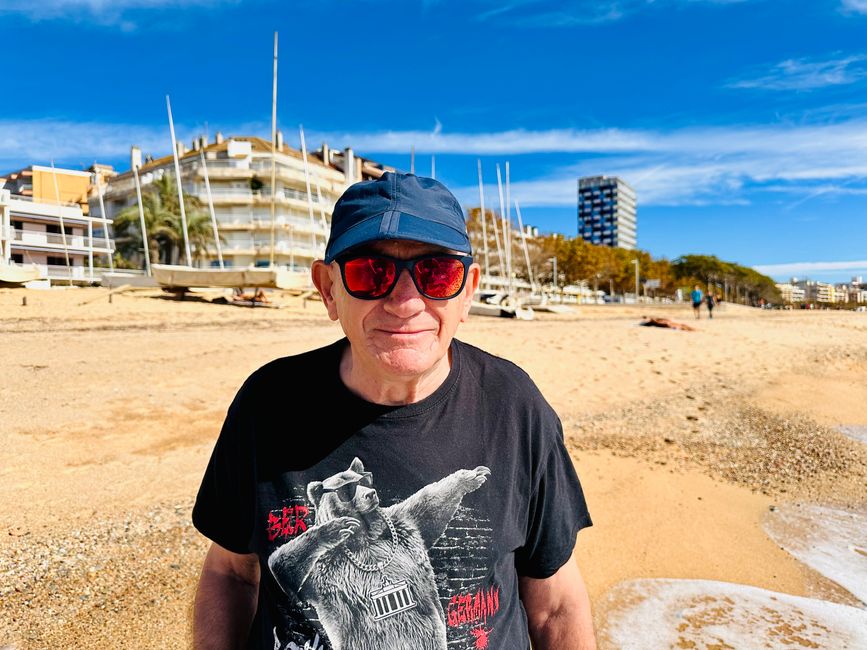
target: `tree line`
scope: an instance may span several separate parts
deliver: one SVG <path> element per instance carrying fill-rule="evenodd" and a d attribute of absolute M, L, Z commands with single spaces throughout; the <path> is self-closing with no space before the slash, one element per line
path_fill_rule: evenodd
<path fill-rule="evenodd" d="M 671 261 L 663 257 L 654 258 L 647 250 L 634 250 L 591 244 L 579 237 L 571 238 L 558 234 L 547 234 L 526 239 L 533 280 L 544 285 L 555 285 L 553 258 L 557 260 L 557 286 L 584 284 L 590 288 L 614 294 L 635 293 L 635 265 L 632 260 L 638 260 L 640 288 L 643 292 L 646 280 L 659 280 L 659 288 L 647 289 L 647 295 L 673 297 L 679 288 L 685 296 L 696 285 L 729 301 L 755 305 L 762 301 L 780 303 L 780 293 L 772 279 L 750 268 L 709 255 L 686 254 Z M 506 250 L 499 215 L 495 234 L 491 217 L 492 211 L 488 211 L 486 225 L 491 275 L 504 275 L 497 245 L 498 237 L 500 250 Z M 484 242 L 480 208 L 470 208 L 467 223 L 477 262 L 484 264 L 482 249 Z M 520 234 L 514 225 L 511 246 L 512 272 L 517 279 L 530 280 Z"/>

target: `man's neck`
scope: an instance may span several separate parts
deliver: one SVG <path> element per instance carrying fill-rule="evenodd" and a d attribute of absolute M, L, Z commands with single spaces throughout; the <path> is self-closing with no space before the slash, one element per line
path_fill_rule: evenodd
<path fill-rule="evenodd" d="M 382 405 L 403 405 L 419 402 L 435 392 L 449 375 L 451 364 L 451 347 L 445 356 L 424 374 L 412 377 L 397 377 L 384 375 L 375 368 L 371 368 L 354 354 L 351 345 L 347 345 L 340 362 L 340 378 L 349 390 L 369 402 Z"/>

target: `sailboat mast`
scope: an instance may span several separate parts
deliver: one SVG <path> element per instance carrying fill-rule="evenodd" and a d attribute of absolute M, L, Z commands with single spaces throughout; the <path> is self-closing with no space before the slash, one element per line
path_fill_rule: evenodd
<path fill-rule="evenodd" d="M 172 147 L 177 184 L 180 214 L 183 233 L 186 261 L 186 265 L 192 267 L 192 261 L 183 196 L 182 185 L 182 180 L 180 170 L 178 153 L 172 114 L 169 95 L 166 96 L 167 109 L 171 135 Z"/>
<path fill-rule="evenodd" d="M 511 217 L 510 177 L 510 163 L 506 160 L 505 167 L 506 208 L 505 216 L 504 233 L 504 239 L 506 250 L 508 272 L 509 294 L 513 292 L 512 238 Z"/>
<path fill-rule="evenodd" d="M 108 222 L 105 209 L 103 192 L 99 174 L 94 166 L 94 171 L 97 188 L 98 197 L 103 225 L 103 232 L 107 251 L 108 263 L 110 272 L 114 272 L 113 263 L 113 259 L 110 242 Z"/>
<path fill-rule="evenodd" d="M 270 249 L 269 266 L 273 268 L 275 260 L 276 230 L 276 157 L 277 117 L 277 78 L 278 56 L 278 32 L 274 32 L 272 91 L 272 124 L 271 135 L 272 149 L 271 172 L 271 202 L 270 206 L 271 218 Z"/>
<path fill-rule="evenodd" d="M 484 190 L 481 160 L 477 159 L 479 186 L 481 218 L 484 258 L 484 276 L 489 285 L 490 283 L 490 277 L 489 254 L 486 223 L 486 214 L 484 196 Z"/>
<path fill-rule="evenodd" d="M 316 247 L 315 220 L 313 206 L 309 167 L 305 136 L 302 124 L 299 127 L 305 178 L 309 218 L 311 226 L 311 239 L 314 251 Z"/>
<path fill-rule="evenodd" d="M 200 155 L 204 176 L 206 188 L 206 192 L 210 214 L 212 224 L 213 234 L 216 246 L 220 269 L 224 269 L 224 262 L 222 253 L 220 240 L 213 202 L 209 178 L 204 151 L 204 147 L 200 151 Z"/>
<path fill-rule="evenodd" d="M 64 253 L 69 285 L 72 286 L 72 272 L 70 266 L 69 254 L 63 217 L 59 189 L 54 161 L 52 158 L 51 165 L 57 206 Z"/>
<path fill-rule="evenodd" d="M 133 171 L 135 182 L 137 198 L 144 252 L 146 272 L 148 276 L 152 275 L 150 258 L 149 253 L 149 248 L 148 237 L 144 215 L 140 181 L 137 164 L 133 164 Z"/>
<path fill-rule="evenodd" d="M 526 265 L 527 265 L 528 275 L 531 287 L 531 294 L 534 290 L 534 281 L 529 256 L 527 243 L 523 225 L 520 207 L 518 202 L 516 199 L 515 205 L 518 223 L 521 234 L 523 249 Z"/>
<path fill-rule="evenodd" d="M 503 193 L 502 178 L 500 167 L 498 163 L 496 166 L 500 214 L 501 227 L 503 225 L 503 244 L 504 248 L 500 249 L 499 235 L 497 235 L 497 239 L 498 255 L 500 259 L 500 272 L 503 277 L 507 274 L 506 259 L 507 252 L 505 250 L 506 243 L 505 218 L 505 209 Z M 494 219 L 495 227 L 495 232 L 497 232 L 496 228 L 496 219 Z M 508 284 L 508 279 L 505 280 Z"/>
<path fill-rule="evenodd" d="M 320 210 L 320 222 L 324 233 L 328 233 L 328 225 L 325 214 L 325 210 L 319 177 L 317 175 L 316 181 L 317 193 L 317 197 Z M 324 237 L 327 238 L 327 234 L 324 234 Z"/>

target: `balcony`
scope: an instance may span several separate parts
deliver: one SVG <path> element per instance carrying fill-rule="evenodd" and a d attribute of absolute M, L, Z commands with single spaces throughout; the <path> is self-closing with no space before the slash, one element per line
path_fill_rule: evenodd
<path fill-rule="evenodd" d="M 105 239 L 101 237 L 88 238 L 87 236 L 66 234 L 65 241 L 63 235 L 56 233 L 14 229 L 10 240 L 16 248 L 25 248 L 30 246 L 40 248 L 50 248 L 62 250 L 64 247 L 79 253 L 87 253 L 91 248 L 95 252 L 106 252 Z M 108 240 L 113 250 L 114 250 L 114 241 Z"/>

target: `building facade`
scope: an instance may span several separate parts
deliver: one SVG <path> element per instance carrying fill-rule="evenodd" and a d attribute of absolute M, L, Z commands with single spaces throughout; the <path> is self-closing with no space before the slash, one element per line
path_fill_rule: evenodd
<path fill-rule="evenodd" d="M 637 205 L 635 191 L 624 181 L 617 177 L 596 176 L 579 178 L 578 183 L 578 236 L 592 244 L 633 249 L 637 248 Z"/>
<path fill-rule="evenodd" d="M 791 283 L 779 283 L 775 285 L 780 291 L 782 301 L 787 304 L 803 303 L 805 299 L 805 289 L 801 286 Z"/>
<path fill-rule="evenodd" d="M 208 211 L 207 174 L 225 267 L 270 266 L 272 259 L 275 266 L 301 271 L 309 269 L 313 260 L 323 257 L 329 231 L 333 206 L 348 185 L 361 180 L 376 178 L 391 169 L 354 155 L 353 150 L 334 151 L 324 144 L 319 150 L 309 153 L 306 172 L 302 153 L 286 145 L 278 133 L 276 153 L 272 154 L 272 144 L 260 138 L 239 136 L 224 138 L 218 133 L 213 143 L 197 137 L 190 150 L 178 142 L 178 150 L 183 193 L 198 198 L 204 211 Z M 123 210 L 137 205 L 135 182 L 132 169 L 110 179 L 104 195 L 107 216 L 110 222 Z M 140 151 L 133 146 L 130 167 L 138 167 L 142 192 L 151 191 L 153 182 L 166 174 L 175 177 L 173 155 L 142 161 Z M 215 244 L 193 260 L 193 266 L 204 267 L 220 266 Z M 100 212 L 92 196 L 90 209 Z M 274 165 L 275 184 L 272 189 L 272 161 Z"/>
<path fill-rule="evenodd" d="M 3 262 L 30 265 L 36 265 L 49 280 L 70 280 L 80 283 L 99 281 L 99 275 L 108 263 L 108 257 L 113 251 L 113 243 L 105 239 L 100 219 L 85 215 L 79 202 L 62 202 L 39 200 L 33 196 L 12 194 L 9 189 L 0 189 L 0 258 Z M 90 173 L 67 170 L 56 170 L 58 177 L 62 174 L 89 177 Z"/>

